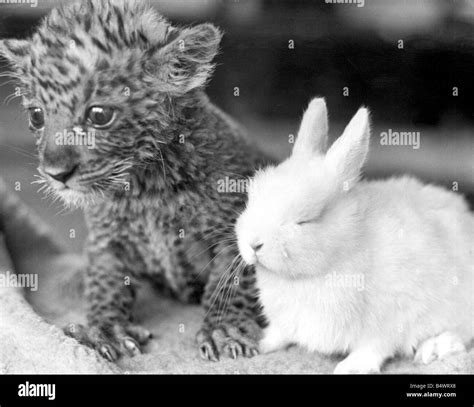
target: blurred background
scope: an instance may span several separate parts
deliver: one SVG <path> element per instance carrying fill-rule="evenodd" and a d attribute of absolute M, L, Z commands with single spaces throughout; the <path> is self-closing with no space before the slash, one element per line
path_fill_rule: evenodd
<path fill-rule="evenodd" d="M 336 3 L 342 0 L 157 0 L 150 2 L 174 23 L 184 25 L 210 21 L 220 27 L 225 33 L 215 75 L 207 90 L 213 102 L 235 117 L 261 146 L 280 160 L 290 153 L 289 134 L 295 134 L 304 109 L 311 98 L 317 95 L 326 97 L 331 120 L 331 139 L 336 138 L 361 104 L 371 108 L 373 122 L 372 149 L 366 172 L 368 179 L 406 173 L 414 174 L 426 181 L 439 183 L 466 195 L 473 206 L 474 200 L 474 136 L 474 113 L 472 97 L 474 90 L 474 0 L 353 0 L 354 4 Z M 8 78 L 0 78 L 0 151 L 0 175 L 13 186 L 20 181 L 19 195 L 38 211 L 58 232 L 72 248 L 79 250 L 85 235 L 81 211 L 59 214 L 62 205 L 43 200 L 33 184 L 36 162 L 32 137 L 27 130 L 27 119 L 20 106 L 18 98 L 10 100 L 6 97 L 14 92 L 14 84 L 8 82 Z M 0 38 L 24 38 L 32 32 L 39 21 L 59 1 L 38 0 L 23 4 L 0 4 Z M 412 145 L 383 145 L 381 136 L 389 131 L 419 133 L 419 149 Z"/>

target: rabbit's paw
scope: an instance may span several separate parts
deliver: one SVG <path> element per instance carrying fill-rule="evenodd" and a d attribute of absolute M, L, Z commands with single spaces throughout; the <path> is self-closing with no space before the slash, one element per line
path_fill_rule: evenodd
<path fill-rule="evenodd" d="M 263 330 L 263 337 L 259 344 L 259 352 L 262 354 L 273 352 L 285 347 L 290 344 L 284 337 L 281 332 L 276 329 L 272 327 L 269 327 Z"/>
<path fill-rule="evenodd" d="M 223 323 L 216 327 L 206 327 L 200 330 L 196 337 L 201 357 L 206 360 L 214 361 L 218 361 L 221 355 L 235 359 L 240 356 L 251 357 L 258 355 L 258 342 L 255 335 L 251 335 L 243 329 Z"/>
<path fill-rule="evenodd" d="M 115 361 L 121 356 L 125 355 L 134 356 L 141 353 L 141 345 L 145 345 L 152 336 L 150 332 L 143 328 L 137 325 L 131 324 L 122 325 L 117 323 L 105 323 L 89 326 L 85 326 L 78 324 L 71 324 L 64 328 L 65 334 L 75 339 L 80 343 L 94 349 L 103 357 L 111 362 Z"/>
<path fill-rule="evenodd" d="M 428 364 L 437 359 L 442 359 L 454 353 L 467 351 L 461 339 L 455 334 L 451 332 L 445 332 L 437 336 L 432 337 L 424 341 L 419 345 L 415 354 L 415 362 L 420 362 L 426 364 Z"/>
<path fill-rule="evenodd" d="M 370 352 L 354 351 L 345 358 L 345 359 L 338 363 L 334 371 L 334 374 L 369 374 L 380 373 L 381 363 L 381 358 L 374 354 Z"/>

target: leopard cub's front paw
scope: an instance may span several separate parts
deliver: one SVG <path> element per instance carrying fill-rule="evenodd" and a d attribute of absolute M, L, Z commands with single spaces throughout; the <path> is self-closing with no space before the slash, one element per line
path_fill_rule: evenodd
<path fill-rule="evenodd" d="M 240 356 L 251 357 L 258 355 L 258 339 L 256 335 L 245 331 L 239 328 L 223 323 L 216 327 L 209 327 L 201 329 L 198 333 L 196 337 L 201 357 L 205 360 L 218 361 L 221 356 L 229 357 L 235 359 Z"/>
<path fill-rule="evenodd" d="M 146 344 L 152 335 L 149 331 L 137 325 L 131 324 L 122 325 L 117 323 L 104 323 L 85 326 L 78 324 L 70 324 L 64 328 L 65 334 L 75 339 L 80 343 L 96 350 L 104 358 L 112 362 L 116 361 L 119 357 L 125 355 L 134 356 L 141 353 L 141 347 Z"/>

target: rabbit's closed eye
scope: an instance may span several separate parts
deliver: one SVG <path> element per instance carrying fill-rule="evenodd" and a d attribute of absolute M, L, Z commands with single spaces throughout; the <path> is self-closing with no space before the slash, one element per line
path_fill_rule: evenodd
<path fill-rule="evenodd" d="M 316 217 L 310 218 L 301 220 L 296 222 L 296 224 L 301 226 L 302 225 L 316 223 L 318 222 L 320 217 L 318 216 Z"/>
<path fill-rule="evenodd" d="M 300 226 L 305 225 L 319 223 L 322 221 L 323 216 L 324 216 L 327 209 L 327 205 L 324 205 L 322 209 L 320 208 L 315 208 L 313 212 L 311 213 L 307 213 L 306 215 L 302 215 L 298 221 L 296 221 L 296 224 Z"/>

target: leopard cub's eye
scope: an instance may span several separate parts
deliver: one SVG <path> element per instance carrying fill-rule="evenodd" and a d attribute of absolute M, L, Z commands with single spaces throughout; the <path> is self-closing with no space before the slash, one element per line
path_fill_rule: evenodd
<path fill-rule="evenodd" d="M 29 119 L 31 127 L 32 127 L 37 130 L 41 130 L 44 126 L 45 121 L 44 120 L 44 113 L 42 108 L 38 107 L 33 107 L 28 109 L 29 111 Z"/>
<path fill-rule="evenodd" d="M 108 127 L 112 124 L 115 119 L 115 112 L 113 108 L 104 106 L 93 106 L 88 109 L 86 117 L 89 123 L 96 128 L 104 128 Z"/>

